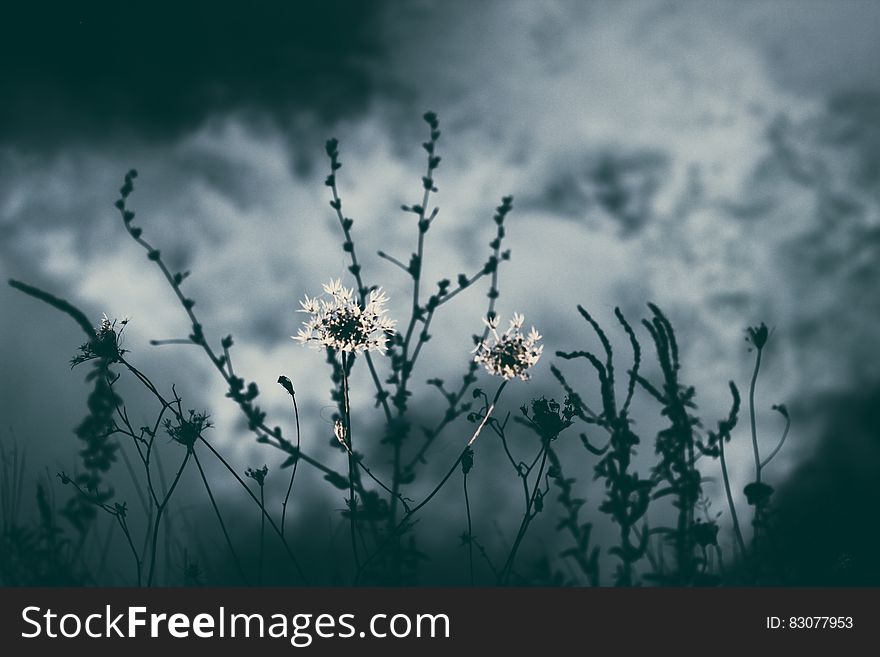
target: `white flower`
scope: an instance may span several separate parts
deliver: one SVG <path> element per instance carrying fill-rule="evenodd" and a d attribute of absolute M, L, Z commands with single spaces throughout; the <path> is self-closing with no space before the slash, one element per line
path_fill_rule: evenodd
<path fill-rule="evenodd" d="M 113 326 L 114 322 L 111 322 L 106 313 L 104 313 L 101 320 L 100 324 L 97 328 L 97 332 L 99 335 L 113 330 Z"/>
<path fill-rule="evenodd" d="M 323 285 L 324 292 L 330 299 L 323 296 L 311 298 L 307 296 L 300 302 L 302 312 L 311 315 L 293 338 L 303 344 L 309 343 L 316 348 L 325 348 L 343 352 L 377 351 L 385 354 L 389 335 L 393 334 L 396 322 L 388 318 L 384 306 L 389 299 L 380 288 L 371 290 L 363 307 L 355 299 L 354 290 L 343 287 L 340 278 Z"/>
<path fill-rule="evenodd" d="M 130 320 L 127 316 L 120 320 L 115 319 L 111 320 L 106 313 L 103 313 L 100 323 L 96 328 L 96 333 L 99 338 L 109 333 L 121 333 Z M 119 327 L 117 332 L 117 326 Z"/>
<path fill-rule="evenodd" d="M 348 445 L 346 441 L 346 432 L 344 424 L 341 420 L 337 419 L 334 424 L 334 433 L 337 440 L 345 449 L 350 451 Z"/>
<path fill-rule="evenodd" d="M 498 331 L 498 318 L 494 316 L 483 321 L 491 332 L 492 341 L 481 341 L 474 350 L 476 363 L 482 363 L 489 374 L 502 377 L 507 380 L 517 377 L 525 381 L 529 379 L 528 370 L 536 364 L 540 358 L 543 350 L 543 345 L 538 344 L 542 337 L 533 326 L 528 334 L 524 335 L 521 330 L 524 323 L 524 315 L 515 312 L 508 328 L 502 335 Z"/>

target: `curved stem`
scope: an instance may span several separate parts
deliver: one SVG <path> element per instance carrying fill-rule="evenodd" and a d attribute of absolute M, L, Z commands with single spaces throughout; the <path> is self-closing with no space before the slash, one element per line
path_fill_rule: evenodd
<path fill-rule="evenodd" d="M 282 534 L 277 525 L 265 509 L 261 507 L 261 512 L 271 528 L 280 539 L 298 575 L 304 584 L 308 585 L 308 579 L 303 571 L 290 546 Z M 259 500 L 228 462 L 203 436 L 199 436 L 199 440 L 206 445 L 214 455 L 233 476 L 239 484 L 248 494 L 251 499 L 258 505 L 261 505 Z"/>
<path fill-rule="evenodd" d="M 291 386 L 290 395 L 292 399 L 294 408 L 296 429 L 296 446 L 297 454 L 293 462 L 291 476 L 286 494 L 282 504 L 281 527 L 282 536 L 284 536 L 286 512 L 287 506 L 296 474 L 299 460 L 299 452 L 301 444 L 300 422 L 297 404 L 293 388 Z"/>
<path fill-rule="evenodd" d="M 379 547 L 371 554 L 361 566 L 355 578 L 355 583 L 359 581 L 365 567 L 370 563 L 396 538 L 414 515 L 431 501 L 436 494 L 441 490 L 457 469 L 488 419 L 508 381 L 504 380 L 499 386 L 487 411 L 476 431 L 443 478 L 427 496 L 424 500 L 408 511 Z"/>
<path fill-rule="evenodd" d="M 749 400 L 750 424 L 756 470 L 756 482 L 761 483 L 761 471 L 762 465 L 759 452 L 756 429 L 755 407 L 754 400 L 756 384 L 762 357 L 762 348 L 757 348 L 757 352 L 754 370 L 750 383 Z"/>
<path fill-rule="evenodd" d="M 237 569 L 243 581 L 247 584 L 247 579 L 226 527 L 225 523 L 219 509 L 200 461 L 196 452 L 193 450 L 193 458 L 199 471 L 202 480 L 204 484 L 216 516 L 219 522 L 223 534 Z"/>
<path fill-rule="evenodd" d="M 530 523 L 533 518 L 531 511 L 535 501 L 537 493 L 540 487 L 541 481 L 547 458 L 547 443 L 542 449 L 541 461 L 536 479 L 523 518 L 514 543 L 499 576 L 499 584 L 506 584 L 510 576 L 516 555 Z"/>
<path fill-rule="evenodd" d="M 133 541 L 125 520 L 122 516 L 117 513 L 115 516 L 119 525 L 123 531 L 125 537 L 129 546 L 136 564 L 137 585 L 140 589 L 142 585 L 142 562 Z"/>
<path fill-rule="evenodd" d="M 187 449 L 186 454 L 164 498 L 157 508 L 157 512 L 153 524 L 151 544 L 151 549 L 150 566 L 147 581 L 147 587 L 151 586 L 155 575 L 157 542 L 160 524 L 163 514 L 178 483 L 192 453 L 192 449 Z"/>
<path fill-rule="evenodd" d="M 791 425 L 791 421 L 789 417 L 785 416 L 786 423 L 782 435 L 778 444 L 766 458 L 762 461 L 761 466 L 763 468 L 775 457 L 782 447 L 788 435 Z"/>
<path fill-rule="evenodd" d="M 725 491 L 738 547 L 744 563 L 748 568 L 748 556 L 735 507 L 732 495 L 726 463 L 724 448 L 724 440 L 719 440 L 719 450 L 721 466 Z"/>

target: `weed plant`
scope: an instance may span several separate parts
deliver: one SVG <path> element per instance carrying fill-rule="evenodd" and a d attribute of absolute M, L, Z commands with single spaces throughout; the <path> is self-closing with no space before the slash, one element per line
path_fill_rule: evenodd
<path fill-rule="evenodd" d="M 504 196 L 491 217 L 492 236 L 484 260 L 471 270 L 430 283 L 425 275 L 434 223 L 443 219 L 437 204 L 441 129 L 436 114 L 426 113 L 425 164 L 413 202 L 400 208 L 410 220 L 414 250 L 405 258 L 381 250 L 377 253 L 410 287 L 407 313 L 392 319 L 378 272 L 365 271 L 356 241 L 356 224 L 343 201 L 340 171 L 343 165 L 337 139 L 326 141 L 328 202 L 336 220 L 348 267 L 314 296 L 301 290 L 303 322 L 294 340 L 322 351 L 329 375 L 333 430 L 323 450 L 311 440 L 303 447 L 295 376 L 280 372 L 277 381 L 291 399 L 291 415 L 271 421 L 260 403 L 261 387 L 233 366 L 234 336 L 217 339 L 199 317 L 185 285 L 189 272 L 174 271 L 143 229 L 130 204 L 138 172 L 128 171 L 115 203 L 122 227 L 163 277 L 191 327 L 188 337 L 153 344 L 185 343 L 198 347 L 217 373 L 258 445 L 284 454 L 278 473 L 265 466 L 238 467 L 225 452 L 208 410 L 191 409 L 175 386 L 160 388 L 149 375 L 149 358 L 123 348 L 127 320 L 102 317 L 96 326 L 73 304 L 18 280 L 11 286 L 71 317 L 86 335 L 70 365 L 87 368 L 88 412 L 74 432 L 81 446 L 77 464 L 37 483 L 37 517 L 26 521 L 20 515 L 25 469 L 24 451 L 14 439 L 0 451 L 2 506 L 0 580 L 11 585 L 121 584 L 142 586 L 203 583 L 217 562 L 234 564 L 234 582 L 251 585 L 279 583 L 267 566 L 267 545 L 281 546 L 286 557 L 284 576 L 303 584 L 321 584 L 301 557 L 313 535 L 287 518 L 305 495 L 295 484 L 297 473 L 311 467 L 346 500 L 338 513 L 347 530 L 347 554 L 340 565 L 352 585 L 407 585 L 420 583 L 420 567 L 431 551 L 419 537 L 420 522 L 432 518 L 432 499 L 455 480 L 461 486 L 463 566 L 470 584 L 647 585 L 689 586 L 776 582 L 782 577 L 773 541 L 772 487 L 765 482 L 764 469 L 782 447 L 791 426 L 785 406 L 773 407 L 786 419 L 782 439 L 762 460 L 756 428 L 756 386 L 769 331 L 763 324 L 746 332 L 756 360 L 747 398 L 756 477 L 741 493 L 730 483 L 725 448 L 733 439 L 742 408 L 738 387 L 730 381 L 731 409 L 714 430 L 706 430 L 698 414 L 696 389 L 686 383 L 677 334 L 669 318 L 656 305 L 648 304 L 642 337 L 618 308 L 613 317 L 630 349 L 623 361 L 599 321 L 581 304 L 576 308 L 600 349 L 557 350 L 557 362 L 545 364 L 543 337 L 517 313 L 504 328 L 496 312 L 503 266 L 512 256 L 503 246 L 514 197 Z M 451 311 L 458 296 L 482 292 L 487 301 L 482 317 L 458 317 L 475 349 L 453 385 L 420 369 L 438 313 Z M 180 481 L 187 471 L 200 483 L 224 543 L 193 556 L 172 517 L 179 506 Z M 503 549 L 480 540 L 490 521 L 473 515 L 472 495 L 506 471 L 522 494 L 520 516 L 492 518 L 504 535 Z M 533 370 L 548 365 L 559 387 L 556 398 L 539 394 L 512 414 L 504 392 L 529 383 Z M 218 471 L 243 492 L 260 527 L 257 537 L 241 534 L 227 496 L 218 496 Z M 122 377 L 145 389 L 152 400 L 152 422 L 138 427 L 120 391 Z M 365 369 L 379 420 L 357 417 L 350 400 L 355 368 Z M 431 425 L 414 419 L 413 392 L 421 385 L 441 395 L 441 410 Z M 706 482 L 720 469 L 730 522 L 711 512 Z M 510 468 L 478 468 L 479 452 L 486 440 L 498 440 Z M 632 420 L 636 403 L 658 414 L 660 429 L 652 436 Z M 596 512 L 607 517 L 616 529 L 612 544 L 595 544 Z M 124 549 L 130 566 L 120 574 L 100 567 L 110 550 Z M 753 510 L 751 540 L 747 541 L 735 507 L 742 493 Z M 441 437 L 458 448 L 435 481 L 431 461 L 448 458 L 434 449 Z M 553 514 L 556 534 L 530 542 L 536 517 Z M 121 500 L 112 482 L 130 478 L 138 500 Z M 536 543 L 553 546 L 539 569 L 523 554 L 536 552 Z M 268 477 L 285 477 L 284 496 L 277 500 L 265 485 Z M 604 497 L 589 501 L 585 494 L 591 479 L 601 481 Z M 558 446 L 577 437 L 584 449 L 577 458 Z M 70 492 L 59 510 L 53 500 L 58 483 Z M 729 528 L 737 552 L 725 556 L 723 545 Z M 343 454 L 347 467 L 339 471 L 327 449 Z M 104 545 L 97 557 L 83 548 L 88 544 Z M 645 374 L 649 357 L 660 375 Z M 665 519 L 653 527 L 647 518 Z"/>

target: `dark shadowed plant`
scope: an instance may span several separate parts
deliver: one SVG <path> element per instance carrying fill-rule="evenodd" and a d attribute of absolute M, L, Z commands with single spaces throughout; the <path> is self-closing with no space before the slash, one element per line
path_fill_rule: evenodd
<path fill-rule="evenodd" d="M 311 583 L 300 555 L 314 546 L 314 534 L 288 521 L 288 513 L 309 493 L 294 483 L 301 467 L 315 469 L 345 503 L 333 511 L 347 543 L 338 570 L 354 584 L 402 585 L 418 583 L 426 556 L 419 542 L 418 523 L 430 517 L 429 503 L 461 472 L 463 570 L 470 583 L 631 586 L 646 583 L 686 586 L 725 583 L 733 560 L 723 558 L 717 514 L 711 515 L 698 458 L 719 459 L 740 561 L 760 581 L 767 581 L 774 553 L 769 499 L 773 489 L 762 480 L 762 470 L 781 449 L 790 428 L 785 406 L 774 407 L 787 421 L 781 440 L 762 461 L 755 422 L 755 386 L 769 332 L 763 324 L 748 330 L 749 343 L 758 351 L 748 397 L 756 478 L 743 492 L 754 509 L 752 545 L 746 545 L 724 456 L 740 411 L 739 391 L 731 381 L 732 407 L 715 430 L 704 431 L 697 415 L 695 389 L 683 382 L 678 340 L 668 317 L 654 304 L 642 324 L 650 339 L 660 379 L 644 374 L 644 351 L 635 331 L 618 308 L 613 312 L 628 346 L 625 367 L 616 359 L 609 336 L 583 306 L 576 307 L 601 348 L 555 352 L 563 360 L 585 362 L 590 385 L 579 393 L 556 364 L 550 366 L 565 395 L 534 397 L 510 423 L 503 394 L 514 379 L 528 380 L 544 349 L 536 329 L 524 333 L 524 316 L 515 313 L 506 332 L 498 329 L 499 266 L 511 256 L 502 246 L 513 197 L 503 196 L 492 217 L 488 254 L 471 270 L 429 284 L 424 275 L 434 222 L 442 219 L 437 205 L 440 127 L 436 114 L 427 112 L 426 161 L 414 203 L 401 206 L 412 234 L 412 252 L 404 258 L 379 249 L 378 256 L 407 280 L 406 313 L 398 320 L 389 319 L 380 273 L 366 271 L 355 241 L 355 225 L 341 198 L 339 141 L 327 140 L 329 202 L 341 234 L 350 288 L 332 274 L 322 296 L 305 297 L 300 306 L 307 317 L 295 339 L 322 350 L 329 369 L 334 416 L 325 443 L 347 464 L 338 470 L 314 441 L 303 441 L 294 380 L 281 374 L 276 381 L 292 399 L 293 415 L 274 423 L 259 403 L 260 389 L 233 366 L 233 336 L 213 336 L 200 320 L 185 284 L 190 272 L 173 270 L 144 232 L 129 204 L 138 172 L 127 172 L 116 205 L 124 229 L 164 279 L 188 321 L 189 335 L 151 343 L 195 345 L 210 362 L 258 443 L 283 452 L 284 494 L 276 500 L 265 484 L 269 469 L 236 467 L 219 448 L 208 412 L 187 408 L 175 385 L 160 388 L 121 344 L 126 322 L 103 317 L 96 327 L 71 303 L 17 280 L 10 285 L 72 317 L 87 335 L 71 365 L 89 364 L 88 416 L 74 430 L 81 445 L 79 464 L 57 476 L 72 492 L 61 512 L 70 532 L 57 523 L 50 480 L 37 488 L 38 521 L 23 524 L 19 518 L 23 465 L 18 451 L 0 451 L 3 466 L 0 576 L 8 583 L 83 583 L 90 575 L 83 547 L 98 542 L 97 517 L 109 518 L 104 554 L 115 536 L 124 543 L 127 567 L 115 584 L 202 584 L 210 575 L 211 559 L 189 557 L 198 537 L 181 517 L 178 484 L 188 475 L 203 489 L 223 539 L 222 550 L 235 568 L 236 584 L 273 584 L 284 577 Z M 438 312 L 456 298 L 483 283 L 487 300 L 484 315 L 462 319 L 462 342 L 472 340 L 475 349 L 454 386 L 420 371 Z M 522 512 L 499 520 L 502 548 L 482 542 L 487 522 L 473 513 L 472 494 L 502 471 L 478 460 L 479 436 L 497 437 L 510 468 L 503 467 L 522 500 Z M 600 578 L 600 556 L 583 490 L 592 476 L 605 490 L 597 509 L 614 523 L 616 538 L 607 551 L 615 566 L 613 575 Z M 244 494 L 261 520 L 258 537 L 237 530 L 216 491 L 223 482 L 204 465 L 214 460 L 237 494 Z M 643 476 L 634 465 L 643 438 L 636 433 L 632 408 L 644 400 L 658 403 L 661 428 L 655 435 L 652 468 Z M 147 391 L 151 423 L 137 427 L 118 389 L 122 377 Z M 441 475 L 415 500 L 414 484 L 435 471 L 428 467 L 441 437 L 453 445 L 454 459 L 439 466 Z M 552 511 L 557 519 L 552 545 L 534 550 L 536 517 Z M 439 413 L 429 419 L 411 402 L 419 385 L 440 396 Z M 354 370 L 367 374 L 373 410 L 352 405 Z M 564 441 L 576 424 L 584 450 L 573 460 Z M 118 498 L 114 477 L 129 477 L 137 501 Z M 648 511 L 675 518 L 671 525 L 649 526 Z M 283 552 L 284 562 L 268 568 L 272 548 Z M 492 382 L 488 392 L 474 386 L 484 374 Z M 524 432 L 529 442 L 513 445 L 515 431 Z M 105 584 L 112 576 L 95 571 L 93 580 Z M 167 473 L 162 461 L 175 464 Z"/>
<path fill-rule="evenodd" d="M 633 354 L 633 364 L 626 377 L 622 403 L 618 403 L 613 350 L 607 336 L 592 316 L 579 305 L 578 310 L 600 340 L 604 353 L 604 360 L 588 351 L 568 352 L 557 352 L 558 356 L 568 360 L 578 358 L 586 359 L 595 371 L 598 378 L 601 403 L 600 411 L 594 411 L 577 397 L 579 417 L 587 424 L 593 424 L 608 434 L 608 441 L 601 449 L 593 445 L 586 434 L 581 434 L 581 440 L 586 449 L 601 458 L 595 466 L 595 478 L 605 481 L 606 497 L 599 510 L 609 515 L 619 528 L 619 544 L 608 551 L 620 559 L 615 578 L 616 585 L 629 586 L 635 584 L 633 566 L 645 556 L 649 535 L 647 531 L 637 535 L 635 529 L 647 511 L 655 480 L 642 478 L 632 468 L 632 459 L 640 439 L 633 431 L 629 411 L 635 392 L 641 358 L 641 348 L 631 327 L 619 309 L 615 308 L 615 316 L 628 336 Z"/>

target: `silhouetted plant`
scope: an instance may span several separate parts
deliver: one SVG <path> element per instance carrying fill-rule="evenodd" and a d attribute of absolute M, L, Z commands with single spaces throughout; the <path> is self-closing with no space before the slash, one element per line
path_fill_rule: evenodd
<path fill-rule="evenodd" d="M 88 574 L 79 562 L 77 546 L 66 534 L 58 522 L 59 515 L 54 507 L 54 500 L 50 496 L 50 489 L 41 481 L 36 486 L 37 519 L 25 522 L 20 516 L 25 486 L 26 457 L 13 435 L 9 445 L 0 440 L 0 585 L 12 586 L 82 585 L 88 581 Z"/>
<path fill-rule="evenodd" d="M 749 387 L 749 411 L 751 435 L 755 464 L 755 480 L 745 486 L 744 491 L 748 504 L 754 507 L 753 522 L 753 540 L 754 562 L 766 568 L 756 567 L 754 575 L 763 580 L 781 577 L 784 570 L 782 558 L 775 545 L 770 517 L 771 497 L 775 489 L 761 479 L 763 470 L 780 451 L 789 433 L 791 423 L 787 407 L 783 404 L 773 405 L 771 409 L 776 411 L 783 417 L 785 424 L 780 438 L 775 447 L 766 458 L 761 458 L 756 422 L 755 393 L 764 350 L 772 333 L 763 322 L 757 326 L 746 328 L 746 340 L 755 350 L 755 363 Z M 767 567 L 771 565 L 774 572 L 770 572 Z"/>
<path fill-rule="evenodd" d="M 268 468 L 265 464 L 260 468 L 248 468 L 245 472 L 245 476 L 255 481 L 259 489 L 260 519 L 260 539 L 259 550 L 258 585 L 263 585 L 263 578 L 265 551 L 265 517 L 266 519 L 264 488 L 265 484 L 265 480 L 268 474 Z"/>
<path fill-rule="evenodd" d="M 473 274 L 458 274 L 455 285 L 447 278 L 438 281 L 435 292 L 429 295 L 424 288 L 423 274 L 428 233 L 439 214 L 439 206 L 429 207 L 432 194 L 438 192 L 435 175 L 441 161 L 436 149 L 441 133 L 436 113 L 428 112 L 423 117 L 429 128 L 429 138 L 422 145 L 427 157 L 425 174 L 421 179 L 421 198 L 418 203 L 401 206 L 402 211 L 415 216 L 416 245 L 407 262 L 380 250 L 378 256 L 405 272 L 412 282 L 412 300 L 408 319 L 401 323 L 402 330 L 391 334 L 387 344 L 390 373 L 383 379 L 369 350 L 363 354 L 375 388 L 376 406 L 382 409 L 385 420 L 385 433 L 381 443 L 391 447 L 391 490 L 388 502 L 385 535 L 392 537 L 392 550 L 382 550 L 382 562 L 370 559 L 379 577 L 398 582 L 402 575 L 400 565 L 407 561 L 402 554 L 397 530 L 399 509 L 404 499 L 400 490 L 415 479 L 417 466 L 424 462 L 427 451 L 447 425 L 471 407 L 461 401 L 475 380 L 476 363 L 470 363 L 457 392 L 447 393 L 438 379 L 432 379 L 429 385 L 435 385 L 446 396 L 449 406 L 436 428 L 424 430 L 424 441 L 413 458 L 405 462 L 403 449 L 410 436 L 411 424 L 408 415 L 412 379 L 419 356 L 430 337 L 430 327 L 438 309 L 485 276 L 491 277 L 487 318 L 493 321 L 495 302 L 498 297 L 498 267 L 501 261 L 509 259 L 510 251 L 500 251 L 505 234 L 504 220 L 512 208 L 512 197 L 504 197 L 494 216 L 496 235 L 490 243 L 491 253 L 483 266 Z M 341 165 L 337 139 L 329 139 L 325 149 L 330 162 L 330 172 L 325 181 L 331 192 L 330 205 L 336 213 L 344 238 L 342 249 L 350 258 L 349 270 L 355 281 L 359 303 L 364 309 L 377 288 L 367 284 L 353 236 L 354 219 L 344 214 L 337 178 Z M 328 350 L 328 361 L 333 367 L 334 397 L 340 409 L 340 417 L 345 414 L 340 385 L 344 377 L 342 369 L 333 362 Z M 488 336 L 488 326 L 482 336 L 473 336 L 476 345 Z M 365 503 L 368 491 L 359 488 Z"/>
<path fill-rule="evenodd" d="M 538 454 L 529 465 L 521 462 L 515 464 L 515 468 L 522 481 L 526 503 L 523 517 L 510 551 L 498 576 L 498 583 L 502 585 L 507 584 L 513 572 L 517 552 L 532 521 L 544 508 L 544 501 L 547 491 L 542 492 L 541 485 L 552 442 L 558 438 L 561 432 L 570 426 L 575 412 L 570 399 L 566 399 L 562 407 L 553 399 L 548 400 L 543 397 L 531 401 L 531 413 L 525 404 L 520 410 L 523 417 L 517 417 L 516 421 L 526 425 L 536 433 L 540 440 L 540 449 Z M 537 462 L 539 464 L 530 493 L 528 479 Z M 502 430 L 501 436 L 507 455 L 514 464 L 508 448 Z"/>
<path fill-rule="evenodd" d="M 641 358 L 641 348 L 631 327 L 619 309 L 615 308 L 615 316 L 627 334 L 633 351 L 633 366 L 628 374 L 623 404 L 618 407 L 613 352 L 610 342 L 601 327 L 582 306 L 577 309 L 598 336 L 604 351 L 604 362 L 591 352 L 556 352 L 564 359 L 585 358 L 597 372 L 602 405 L 599 413 L 586 410 L 582 404 L 581 413 L 586 423 L 596 425 L 609 434 L 609 442 L 601 449 L 593 447 L 586 435 L 582 433 L 582 441 L 586 449 L 602 457 L 595 467 L 595 476 L 605 481 L 607 495 L 599 510 L 609 515 L 619 527 L 620 543 L 608 551 L 620 559 L 615 581 L 619 586 L 630 586 L 634 583 L 633 565 L 645 555 L 648 533 L 635 540 L 633 529 L 646 513 L 655 481 L 641 478 L 637 472 L 631 471 L 632 458 L 641 439 L 632 431 L 629 409 L 633 399 Z"/>
<path fill-rule="evenodd" d="M 76 483 L 88 491 L 102 504 L 113 497 L 113 490 L 108 487 L 102 490 L 103 478 L 115 460 L 117 445 L 111 438 L 113 433 L 113 416 L 115 409 L 122 401 L 113 391 L 109 382 L 113 375 L 111 365 L 118 362 L 124 352 L 119 342 L 126 321 L 120 322 L 120 329 L 117 334 L 115 323 L 104 316 L 97 329 L 93 328 L 85 314 L 66 301 L 22 282 L 10 280 L 11 286 L 50 305 L 73 318 L 86 334 L 87 341 L 80 346 L 78 354 L 71 359 L 71 367 L 89 361 L 94 361 L 93 369 L 86 375 L 86 380 L 94 382 L 87 404 L 89 413 L 74 430 L 82 445 L 80 453 L 83 469 L 74 476 Z M 62 513 L 79 532 L 82 540 L 95 516 L 95 508 L 76 495 L 69 498 Z"/>
<path fill-rule="evenodd" d="M 737 422 L 741 401 L 738 389 L 734 383 L 730 381 L 729 386 L 732 397 L 732 405 L 728 417 L 718 422 L 717 430 L 708 432 L 705 443 L 698 439 L 696 445 L 703 454 L 720 460 L 724 488 L 740 558 L 747 562 L 748 556 L 731 489 L 725 454 L 725 445 L 731 441 L 731 433 Z"/>
<path fill-rule="evenodd" d="M 643 558 L 648 558 L 653 569 L 644 578 L 666 584 L 687 585 L 706 583 L 706 549 L 709 545 L 706 526 L 696 522 L 695 510 L 702 497 L 702 476 L 697 466 L 698 450 L 720 456 L 719 441 L 734 427 L 740 399 L 733 384 L 734 403 L 727 420 L 719 425 L 719 434 L 710 434 L 708 449 L 701 441 L 698 432 L 701 422 L 695 415 L 694 388 L 681 383 L 678 345 L 672 325 L 656 305 L 650 304 L 651 318 L 642 322 L 653 342 L 663 381 L 662 386 L 655 386 L 639 373 L 643 352 L 634 331 L 618 308 L 614 314 L 627 335 L 633 354 L 633 367 L 628 370 L 622 405 L 618 403 L 613 352 L 609 339 L 596 320 L 580 305 L 578 311 L 598 337 L 604 353 L 604 360 L 589 351 L 557 352 L 564 360 L 585 359 L 597 374 L 602 410 L 593 410 L 573 388 L 558 367 L 551 370 L 568 395 L 577 416 L 583 423 L 601 428 L 610 437 L 605 445 L 597 448 L 583 432 L 580 438 L 586 449 L 600 459 L 594 468 L 596 477 L 605 481 L 607 495 L 599 510 L 609 515 L 619 528 L 620 543 L 608 551 L 620 560 L 614 583 L 625 586 L 636 583 L 633 566 Z M 632 431 L 629 413 L 638 386 L 661 404 L 661 414 L 670 424 L 656 436 L 655 450 L 659 460 L 646 480 L 630 469 L 640 438 Z M 652 501 L 671 496 L 677 517 L 676 527 L 651 527 L 644 520 Z M 666 572 L 662 543 L 656 555 L 652 553 L 651 536 L 659 536 L 674 549 L 674 572 Z"/>
<path fill-rule="evenodd" d="M 513 197 L 504 196 L 493 217 L 494 233 L 485 262 L 473 272 L 442 279 L 429 289 L 422 273 L 428 256 L 428 235 L 440 212 L 435 201 L 440 131 L 436 114 L 427 112 L 426 166 L 416 204 L 401 206 L 413 219 L 414 248 L 406 259 L 379 250 L 378 257 L 403 271 L 412 287 L 409 308 L 399 323 L 386 315 L 387 296 L 365 272 L 354 241 L 354 220 L 345 214 L 339 190 L 340 152 L 336 138 L 324 144 L 331 169 L 325 181 L 340 229 L 354 288 L 332 278 L 321 297 L 305 297 L 300 305 L 307 318 L 295 339 L 324 351 L 332 383 L 330 397 L 336 409 L 325 439 L 347 459 L 347 472 L 340 472 L 303 448 L 294 382 L 282 374 L 276 381 L 292 399 L 296 437 L 290 441 L 281 426 L 272 424 L 258 403 L 259 386 L 239 375 L 232 363 L 233 336 L 212 342 L 194 310 L 196 303 L 183 289 L 189 272 L 174 272 L 145 235 L 128 204 L 138 172 L 128 171 L 115 204 L 127 232 L 159 270 L 187 317 L 190 335 L 151 343 L 195 345 L 207 356 L 259 444 L 272 446 L 287 455 L 279 469 L 292 468 L 279 504 L 264 487 L 269 467 L 236 469 L 213 444 L 209 412 L 185 408 L 175 386 L 163 393 L 121 345 L 126 322 L 103 317 L 96 329 L 71 303 L 16 280 L 9 284 L 71 316 L 88 335 L 71 364 L 91 363 L 89 414 L 76 429 L 83 468 L 57 477 L 74 491 L 62 512 L 78 536 L 74 542 L 58 525 L 44 484 L 37 488 L 38 522 L 26 526 L 16 520 L 22 465 L 1 451 L 5 479 L 1 486 L 3 509 L 0 574 L 11 583 L 74 583 L 86 579 L 81 550 L 99 512 L 110 517 L 122 534 L 134 567 L 129 583 L 153 585 L 179 577 L 188 584 L 202 584 L 205 573 L 185 548 L 171 559 L 171 543 L 175 534 L 169 510 L 186 469 L 194 464 L 241 582 L 252 581 L 235 545 L 243 539 L 231 534 L 202 458 L 209 452 L 253 502 L 261 517 L 256 583 L 264 583 L 268 529 L 279 541 L 300 581 L 309 582 L 293 548 L 302 537 L 285 526 L 300 463 L 313 468 L 346 497 L 341 516 L 348 529 L 354 583 L 415 584 L 424 555 L 413 529 L 423 511 L 461 468 L 468 578 L 472 586 L 480 580 L 476 558 L 480 557 L 495 583 L 600 584 L 600 548 L 593 544 L 593 523 L 581 517 L 586 503 L 575 473 L 590 471 L 605 487 L 598 508 L 617 528 L 616 543 L 606 551 L 617 561 L 612 583 L 623 587 L 649 582 L 687 586 L 718 584 L 727 574 L 719 540 L 719 514 L 711 515 L 698 460 L 701 455 L 719 460 L 740 560 L 760 581 L 767 577 L 759 567 L 772 543 L 768 505 L 773 489 L 762 480 L 762 470 L 780 451 L 791 427 L 785 406 L 773 406 L 787 421 L 780 441 L 762 461 L 755 421 L 755 387 L 769 333 L 764 323 L 747 331 L 748 341 L 758 351 L 748 396 L 756 479 L 743 490 L 754 510 L 752 547 L 748 550 L 737 515 L 725 455 L 740 409 L 739 391 L 731 381 L 732 404 L 728 415 L 704 435 L 696 411 L 696 390 L 683 382 L 678 342 L 670 320 L 652 303 L 643 324 L 653 345 L 661 381 L 653 384 L 643 372 L 643 350 L 635 331 L 618 308 L 613 311 L 631 350 L 631 366 L 622 374 L 607 334 L 584 306 L 576 307 L 602 346 L 600 350 L 557 351 L 562 360 L 585 360 L 598 383 L 582 396 L 554 364 L 550 368 L 565 393 L 561 403 L 541 395 L 522 407 L 513 424 L 502 407 L 503 394 L 512 379 L 527 380 L 543 354 L 542 336 L 534 329 L 524 332 L 524 317 L 516 312 L 504 331 L 495 310 L 499 292 L 499 264 L 511 257 L 502 247 Z M 472 335 L 474 348 L 457 387 L 435 377 L 425 382 L 442 396 L 441 414 L 431 425 L 414 428 L 411 405 L 419 364 L 438 310 L 484 278 L 489 279 L 483 331 Z M 482 483 L 475 469 L 476 441 L 485 432 L 496 435 L 523 493 L 523 510 L 500 557 L 479 540 L 481 519 L 472 515 L 471 492 Z M 428 462 L 428 455 L 445 429 L 463 417 L 473 425 L 456 443 L 460 451 L 444 475 L 417 502 L 405 493 Z M 534 557 L 524 546 L 534 519 L 548 507 L 551 487 L 557 491 L 559 555 L 569 574 L 558 572 L 546 553 Z M 352 413 L 352 374 L 358 361 L 367 369 L 382 427 L 379 448 L 356 450 L 352 433 L 377 427 L 366 413 Z M 631 412 L 643 392 L 659 403 L 663 426 L 655 436 L 653 466 L 646 477 L 634 467 L 641 442 Z M 123 375 L 147 391 L 156 410 L 153 422 L 136 428 L 116 386 Z M 122 459 L 140 503 L 131 507 L 117 496 L 109 481 L 117 457 Z M 579 434 L 587 459 L 565 460 L 557 439 L 577 422 L 587 427 Z M 511 426 L 524 426 L 533 435 L 524 459 L 510 442 Z M 668 500 L 675 515 L 674 527 L 648 525 L 648 510 L 669 513 Z M 474 387 L 481 367 L 495 384 L 493 393 Z M 159 453 L 172 454 L 178 465 L 167 479 Z M 144 522 L 130 521 L 139 505 Z M 598 394 L 596 409 L 584 400 Z"/>

